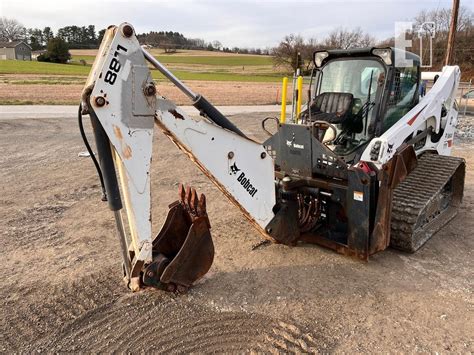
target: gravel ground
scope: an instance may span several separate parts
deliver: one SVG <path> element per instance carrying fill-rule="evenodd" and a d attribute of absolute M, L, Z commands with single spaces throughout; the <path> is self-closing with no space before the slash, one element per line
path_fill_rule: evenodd
<path fill-rule="evenodd" d="M 457 137 L 460 139 L 468 141 L 474 139 L 474 115 L 461 115 L 458 120 L 457 131 L 455 135 Z"/>
<path fill-rule="evenodd" d="M 468 165 L 464 200 L 457 217 L 437 234 L 416 254 L 410 255 L 389 249 L 372 257 L 367 264 L 309 244 L 292 247 L 273 244 L 251 250 L 261 239 L 239 212 L 173 144 L 156 131 L 152 177 L 153 205 L 153 230 L 158 231 L 171 201 L 176 200 L 177 181 L 191 184 L 206 195 L 216 253 L 215 261 L 209 273 L 185 295 L 172 295 L 155 289 L 131 294 L 121 282 L 120 253 L 112 215 L 100 198 L 98 182 L 90 159 L 77 157 L 84 150 L 74 118 L 41 118 L 33 120 L 0 120 L 0 182 L 0 230 L 2 241 L 0 257 L 4 277 L 0 280 L 0 351 L 5 353 L 60 352 L 138 352 L 149 351 L 177 353 L 198 352 L 258 352 L 271 353 L 334 352 L 338 353 L 371 352 L 443 352 L 474 353 L 473 247 L 474 213 L 474 145 L 467 136 L 459 141 L 453 154 L 465 158 Z M 248 114 L 231 116 L 234 122 L 253 138 L 261 140 L 260 120 L 267 114 Z M 466 120 L 460 120 L 462 132 L 472 131 Z"/>

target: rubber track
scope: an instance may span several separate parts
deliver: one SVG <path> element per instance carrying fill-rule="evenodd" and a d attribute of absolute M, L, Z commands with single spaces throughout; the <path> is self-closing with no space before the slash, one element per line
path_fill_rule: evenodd
<path fill-rule="evenodd" d="M 409 175 L 394 191 L 392 203 L 391 229 L 390 244 L 392 247 L 409 252 L 414 252 L 418 249 L 434 234 L 450 221 L 457 214 L 457 208 L 450 206 L 444 210 L 436 217 L 426 224 L 421 227 L 415 228 L 424 210 L 435 197 L 440 194 L 443 188 L 464 161 L 462 158 L 432 154 L 424 154 L 418 160 L 417 166 Z"/>

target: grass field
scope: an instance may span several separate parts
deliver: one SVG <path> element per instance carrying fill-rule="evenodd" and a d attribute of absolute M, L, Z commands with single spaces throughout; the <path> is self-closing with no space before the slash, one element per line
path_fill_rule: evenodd
<path fill-rule="evenodd" d="M 87 76 L 90 70 L 90 66 L 85 66 L 73 64 L 62 64 L 48 63 L 33 61 L 25 61 L 5 60 L 1 61 L 0 70 L 0 74 L 35 74 L 58 75 L 76 75 Z"/>
<path fill-rule="evenodd" d="M 146 50 L 155 56 L 197 56 L 220 57 L 236 57 L 234 56 L 243 57 L 266 57 L 261 55 L 249 54 L 241 54 L 225 52 L 214 51 L 200 50 L 184 50 L 180 49 L 173 53 L 167 53 L 162 49 L 155 48 L 151 48 Z M 95 56 L 99 49 L 71 49 L 70 52 L 72 56 L 80 55 L 91 56 Z"/>
<path fill-rule="evenodd" d="M 91 68 L 90 64 L 85 66 L 76 64 L 62 64 L 46 63 L 31 61 L 2 61 L 0 68 L 0 74 L 28 74 L 51 75 L 55 76 L 52 81 L 59 83 L 62 81 L 56 76 L 60 75 L 68 75 L 87 76 Z M 209 72 L 181 70 L 171 70 L 174 74 L 183 80 L 218 81 L 232 81 L 255 82 L 273 82 L 281 80 L 281 75 L 276 74 L 272 75 L 254 74 L 255 73 L 243 74 L 228 72 Z M 157 71 L 152 69 L 152 74 L 153 78 L 159 80 L 165 78 Z M 24 81 L 24 84 L 35 84 L 36 80 Z"/>
<path fill-rule="evenodd" d="M 225 81 L 248 82 L 278 82 L 281 80 L 281 76 L 275 75 L 261 75 L 249 74 L 225 73 L 213 72 L 215 73 L 205 72 L 198 72 L 180 71 L 172 70 L 173 73 L 179 78 L 183 80 L 215 81 Z M 164 76 L 156 70 L 152 70 L 152 78 L 160 80 L 165 80 Z"/>
<path fill-rule="evenodd" d="M 162 63 L 169 64 L 169 69 L 180 78 L 184 80 L 217 81 L 269 82 L 273 82 L 281 80 L 281 73 L 273 71 L 272 61 L 270 57 L 248 56 L 236 56 L 175 56 L 157 56 Z M 90 70 L 94 57 L 92 56 L 87 56 L 75 55 L 69 64 L 60 64 L 31 61 L 17 61 L 9 60 L 1 62 L 0 70 L 0 74 L 24 74 L 82 76 L 87 76 Z M 153 77 L 158 80 L 163 79 L 163 76 L 154 69 L 152 72 Z M 82 58 L 87 64 L 83 65 L 79 62 Z M 57 77 L 53 81 L 58 82 Z M 35 84 L 34 80 L 29 84 Z"/>
<path fill-rule="evenodd" d="M 272 103 L 277 93 L 281 78 L 285 73 L 274 68 L 271 56 L 246 55 L 218 52 L 196 51 L 181 51 L 171 55 L 152 48 L 151 53 L 179 78 L 185 81 L 194 81 L 193 85 L 204 86 L 211 97 L 220 104 L 244 104 L 248 103 L 259 104 Z M 0 93 L 0 104 L 42 104 L 59 103 L 66 104 L 75 101 L 79 96 L 98 50 L 71 50 L 72 58 L 69 64 L 60 64 L 31 61 L 0 61 Z M 152 68 L 152 77 L 163 85 L 168 84 L 166 79 L 158 71 Z M 251 85 L 254 97 L 247 95 L 247 85 Z M 245 101 L 235 100 L 236 97 L 246 97 Z"/>
<path fill-rule="evenodd" d="M 154 55 L 161 62 L 165 64 L 189 64 L 202 65 L 225 66 L 260 66 L 264 65 L 268 66 L 272 66 L 273 64 L 272 58 L 268 56 L 254 56 L 240 55 L 218 56 L 220 55 L 212 56 L 195 56 L 173 55 Z M 88 64 L 92 64 L 95 58 L 93 55 L 72 55 L 72 61 L 77 62 L 84 59 Z"/>

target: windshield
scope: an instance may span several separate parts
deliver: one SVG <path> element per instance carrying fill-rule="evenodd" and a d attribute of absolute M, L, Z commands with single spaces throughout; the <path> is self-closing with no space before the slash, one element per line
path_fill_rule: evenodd
<path fill-rule="evenodd" d="M 332 60 L 321 69 L 322 75 L 319 93 L 330 92 L 347 93 L 351 93 L 357 101 L 364 102 L 367 100 L 370 86 L 371 98 L 371 102 L 375 99 L 374 95 L 377 88 L 377 82 L 385 79 L 384 66 L 376 60 L 372 59 L 344 59 Z"/>

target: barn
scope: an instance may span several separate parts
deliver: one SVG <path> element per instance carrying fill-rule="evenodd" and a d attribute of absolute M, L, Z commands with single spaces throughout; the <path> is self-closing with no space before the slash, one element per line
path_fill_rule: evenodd
<path fill-rule="evenodd" d="M 0 60 L 31 60 L 31 47 L 23 41 L 13 41 L 9 42 L 0 42 Z"/>

